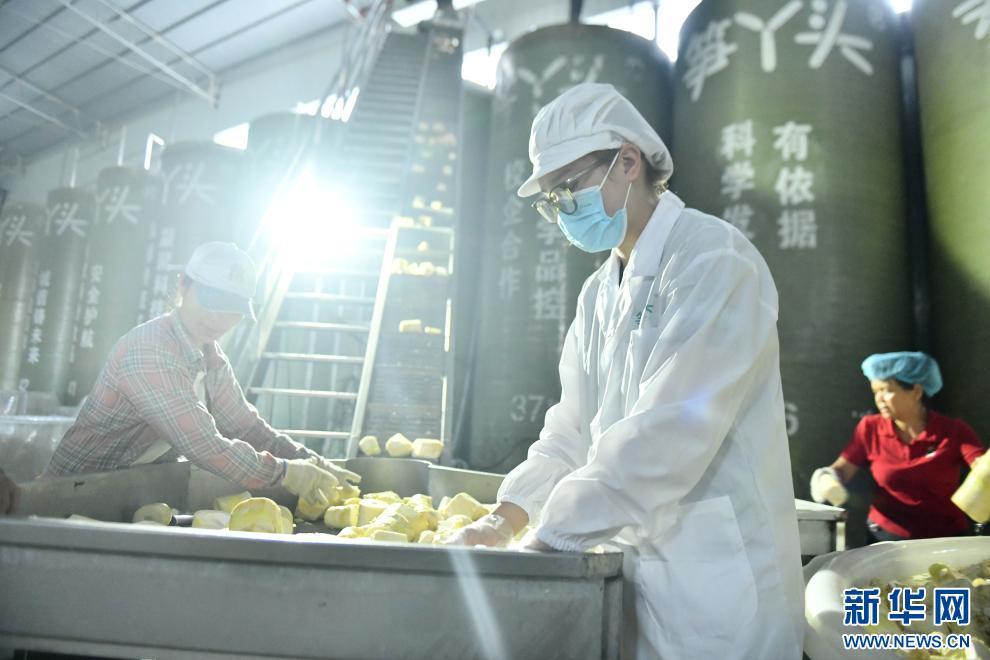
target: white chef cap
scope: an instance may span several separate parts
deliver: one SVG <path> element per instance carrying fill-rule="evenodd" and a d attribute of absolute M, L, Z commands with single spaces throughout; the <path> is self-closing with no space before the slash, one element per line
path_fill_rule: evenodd
<path fill-rule="evenodd" d="M 527 197 L 540 192 L 538 179 L 590 153 L 601 150 L 618 148 L 627 142 L 634 144 L 642 151 L 646 159 L 660 172 L 662 181 L 667 182 L 673 171 L 672 158 L 664 142 L 635 107 L 610 84 L 594 83 L 583 83 L 569 89 L 541 109 L 533 120 L 528 153 L 533 166 L 533 174 L 519 187 L 517 195 Z"/>

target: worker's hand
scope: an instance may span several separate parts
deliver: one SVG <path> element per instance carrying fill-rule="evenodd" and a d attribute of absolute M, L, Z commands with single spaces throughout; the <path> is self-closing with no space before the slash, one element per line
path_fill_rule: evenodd
<path fill-rule="evenodd" d="M 515 533 L 508 520 L 499 514 L 489 514 L 456 531 L 444 544 L 450 545 L 503 547 L 509 544 Z"/>
<path fill-rule="evenodd" d="M 306 459 L 287 460 L 285 475 L 282 480 L 281 485 L 291 493 L 311 502 L 320 502 L 327 499 L 327 495 L 339 483 L 337 477 Z"/>
<path fill-rule="evenodd" d="M 827 501 L 834 506 L 842 506 L 848 498 L 848 491 L 843 485 L 835 469 L 831 467 L 818 468 L 813 474 L 810 485 L 811 495 L 814 501 L 818 503 L 823 503 Z"/>
<path fill-rule="evenodd" d="M 341 467 L 322 456 L 315 454 L 310 455 L 309 461 L 333 475 L 341 482 L 346 481 L 355 484 L 359 484 L 362 478 L 359 474 Z"/>
<path fill-rule="evenodd" d="M 20 494 L 20 490 L 16 483 L 0 470 L 0 515 L 13 514 L 16 510 L 19 502 Z"/>

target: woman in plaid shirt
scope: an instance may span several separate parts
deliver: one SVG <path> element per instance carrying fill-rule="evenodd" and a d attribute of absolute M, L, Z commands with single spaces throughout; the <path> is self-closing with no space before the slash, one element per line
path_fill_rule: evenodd
<path fill-rule="evenodd" d="M 321 487 L 325 492 L 345 479 L 357 483 L 360 476 L 333 464 L 269 426 L 245 398 L 226 356 L 216 342 L 246 316 L 254 317 L 251 303 L 256 283 L 255 267 L 249 256 L 231 243 L 211 242 L 197 248 L 185 268 L 180 285 L 181 303 L 177 309 L 132 329 L 117 342 L 77 418 L 61 441 L 44 473 L 51 476 L 111 470 L 146 463 L 176 460 L 181 454 L 197 465 L 246 488 L 263 488 L 281 484 L 292 493 L 305 497 Z"/>

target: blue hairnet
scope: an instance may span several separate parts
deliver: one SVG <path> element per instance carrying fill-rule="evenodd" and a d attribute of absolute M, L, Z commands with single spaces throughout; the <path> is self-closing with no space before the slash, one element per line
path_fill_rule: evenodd
<path fill-rule="evenodd" d="M 943 382 L 937 362 L 930 356 L 922 352 L 894 352 L 870 355 L 862 364 L 862 371 L 869 380 L 883 380 L 894 379 L 911 384 L 920 384 L 928 396 L 932 396 L 942 389 Z"/>

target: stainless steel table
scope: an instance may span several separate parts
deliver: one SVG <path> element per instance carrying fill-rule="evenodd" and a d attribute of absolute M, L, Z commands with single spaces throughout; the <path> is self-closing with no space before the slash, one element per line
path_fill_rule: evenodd
<path fill-rule="evenodd" d="M 40 519 L 0 519 L 0 646 L 129 657 L 451 658 L 619 658 L 622 595 L 621 554 L 537 553 L 344 541 L 325 534 L 270 535 Z M 28 512 L 59 517 L 71 512 L 109 520 L 126 520 L 139 505 L 161 500 L 188 511 L 205 506 L 216 496 L 239 489 L 185 463 L 38 482 L 27 487 L 23 502 Z M 391 489 L 404 495 L 425 491 L 437 497 L 465 490 L 489 502 L 501 477 L 431 466 L 423 462 L 352 459 L 347 465 L 365 476 L 364 491 Z"/>
<path fill-rule="evenodd" d="M 550 554 L 345 541 L 326 534 L 265 535 L 60 520 L 73 512 L 106 521 L 128 521 L 139 506 L 161 500 L 185 512 L 210 507 L 215 497 L 242 489 L 186 462 L 33 482 L 25 487 L 21 511 L 45 518 L 0 519 L 0 646 L 128 657 L 184 658 L 257 657 L 327 658 L 618 658 L 622 613 L 621 554 Z M 394 490 L 403 496 L 423 491 L 437 499 L 465 490 L 484 502 L 494 502 L 502 476 L 437 466 L 415 460 L 359 458 L 346 461 L 347 467 L 363 475 L 362 491 Z M 841 541 L 842 509 L 796 501 L 803 556 L 833 551 Z M 293 500 L 282 490 L 256 492 L 291 506 Z"/>
<path fill-rule="evenodd" d="M 805 562 L 816 556 L 840 550 L 845 550 L 845 524 L 847 513 L 844 509 L 822 504 L 800 500 L 796 500 L 796 505 L 802 556 Z"/>

